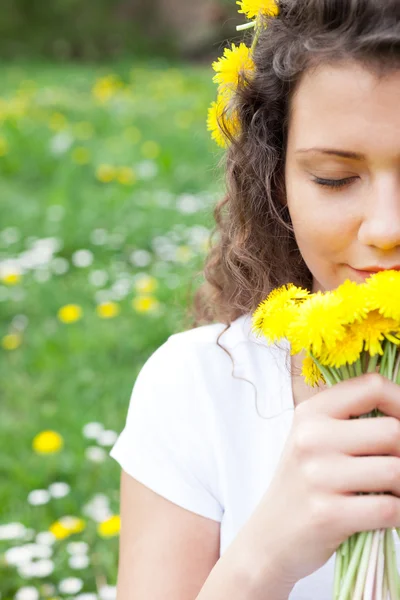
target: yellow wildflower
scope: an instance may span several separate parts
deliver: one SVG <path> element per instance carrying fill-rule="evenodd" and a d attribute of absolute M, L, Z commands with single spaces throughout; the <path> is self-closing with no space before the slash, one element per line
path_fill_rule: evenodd
<path fill-rule="evenodd" d="M 73 162 L 80 165 L 83 165 L 88 163 L 90 159 L 90 153 L 88 149 L 80 146 L 73 149 L 72 154 L 71 154 Z"/>
<path fill-rule="evenodd" d="M 296 354 L 303 350 L 310 352 L 318 359 L 322 350 L 328 350 L 344 337 L 345 333 L 345 328 L 340 319 L 343 309 L 340 297 L 336 296 L 331 292 L 318 292 L 309 296 L 302 304 L 287 328 L 287 336 L 292 346 L 292 354 Z"/>
<path fill-rule="evenodd" d="M 289 283 L 271 291 L 266 300 L 261 303 L 253 314 L 252 324 L 254 333 L 263 334 L 271 344 L 272 343 L 286 336 L 289 324 L 293 319 L 300 304 L 306 300 L 309 296 L 309 291 Z"/>
<path fill-rule="evenodd" d="M 118 304 L 114 302 L 108 301 L 110 302 L 105 302 L 98 305 L 96 309 L 98 316 L 101 318 L 107 319 L 115 317 L 120 313 L 120 308 Z"/>
<path fill-rule="evenodd" d="M 370 304 L 368 288 L 365 284 L 359 284 L 353 281 L 347 280 L 336 289 L 331 292 L 333 296 L 339 298 L 342 303 L 342 315 L 339 321 L 343 324 L 350 324 L 356 321 L 360 321 L 366 317 L 370 309 Z"/>
<path fill-rule="evenodd" d="M 218 96 L 217 101 L 213 101 L 208 111 L 207 126 L 207 130 L 212 132 L 211 138 L 222 148 L 226 148 L 228 144 L 228 139 L 223 129 L 223 126 L 232 137 L 236 137 L 240 130 L 240 125 L 238 115 L 236 111 L 233 111 L 229 114 L 227 98 L 222 96 Z"/>
<path fill-rule="evenodd" d="M 117 170 L 114 166 L 106 164 L 102 164 L 97 168 L 96 173 L 96 175 L 97 179 L 103 183 L 108 183 L 112 182 L 115 178 L 116 176 Z"/>
<path fill-rule="evenodd" d="M 119 534 L 121 525 L 121 520 L 119 515 L 114 515 L 98 524 L 97 530 L 99 535 L 103 537 L 111 537 Z"/>
<path fill-rule="evenodd" d="M 6 335 L 5 335 L 2 340 L 2 346 L 5 350 L 9 350 L 9 351 L 17 349 L 20 346 L 22 342 L 22 336 L 19 334 L 15 333 L 11 333 Z"/>
<path fill-rule="evenodd" d="M 160 152 L 160 147 L 158 143 L 150 140 L 145 142 L 144 142 L 141 148 L 141 152 L 143 156 L 147 159 L 155 159 L 159 156 Z"/>
<path fill-rule="evenodd" d="M 302 366 L 302 375 L 307 385 L 314 387 L 317 386 L 319 382 L 326 383 L 325 379 L 323 375 L 317 365 L 314 361 L 311 356 L 307 356 L 303 361 Z"/>
<path fill-rule="evenodd" d="M 54 522 L 49 528 L 49 531 L 55 536 L 57 540 L 61 540 L 66 538 L 73 534 L 82 532 L 86 528 L 86 523 L 83 519 L 73 516 L 67 515 Z"/>
<path fill-rule="evenodd" d="M 149 296 L 138 296 L 132 300 L 132 305 L 136 312 L 141 313 L 153 312 L 158 309 L 159 304 L 156 298 Z"/>
<path fill-rule="evenodd" d="M 117 181 L 123 185 L 130 185 L 135 183 L 136 181 L 136 177 L 134 172 L 132 168 L 130 167 L 119 167 L 116 172 L 116 177 Z"/>
<path fill-rule="evenodd" d="M 238 12 L 246 15 L 248 19 L 256 18 L 259 13 L 275 16 L 279 14 L 279 8 L 275 0 L 238 0 L 236 3 L 240 6 L 240 10 Z"/>
<path fill-rule="evenodd" d="M 58 319 L 64 323 L 72 323 L 78 321 L 82 316 L 83 312 L 80 306 L 74 304 L 66 305 L 59 309 L 58 314 Z"/>
<path fill-rule="evenodd" d="M 176 253 L 176 259 L 178 262 L 185 263 L 189 261 L 193 256 L 193 252 L 191 248 L 188 246 L 182 245 L 177 248 Z"/>
<path fill-rule="evenodd" d="M 92 89 L 92 94 L 96 99 L 102 103 L 104 103 L 111 99 L 122 87 L 122 83 L 116 75 L 110 74 L 97 80 Z"/>
<path fill-rule="evenodd" d="M 398 334 L 400 330 L 399 324 L 397 320 L 392 319 L 382 316 L 378 310 L 374 310 L 369 313 L 367 317 L 359 323 L 355 323 L 352 327 L 355 333 L 363 339 L 365 344 L 364 349 L 367 351 L 373 356 L 377 354 L 383 355 L 383 351 L 381 343 L 386 338 L 396 343 L 400 343 L 391 333 Z"/>
<path fill-rule="evenodd" d="M 241 73 L 247 74 L 253 72 L 255 68 L 251 53 L 251 49 L 242 42 L 238 47 L 232 42 L 232 49 L 225 48 L 223 56 L 211 64 L 216 74 L 212 80 L 219 85 L 219 93 L 228 90 L 234 91 L 237 87 Z"/>
<path fill-rule="evenodd" d="M 150 294 L 155 291 L 158 287 L 158 283 L 157 279 L 152 276 L 148 275 L 143 275 L 135 281 L 134 286 L 137 293 L 142 294 Z"/>
<path fill-rule="evenodd" d="M 395 270 L 385 270 L 377 273 L 369 277 L 365 283 L 369 298 L 371 309 L 376 309 L 383 316 L 400 321 L 400 304 L 399 300 L 400 294 L 400 272 Z"/>
<path fill-rule="evenodd" d="M 35 452 L 39 454 L 46 454 L 55 453 L 59 452 L 62 448 L 64 443 L 63 438 L 60 434 L 54 431 L 50 430 L 46 430 L 36 435 L 32 442 L 32 446 Z"/>
<path fill-rule="evenodd" d="M 356 362 L 360 358 L 364 345 L 364 339 L 361 331 L 354 326 L 346 328 L 345 340 L 339 340 L 329 348 L 323 348 L 321 354 L 318 359 L 322 365 L 338 369 L 339 368 L 346 364 L 350 365 Z"/>
<path fill-rule="evenodd" d="M 6 274 L 1 277 L 2 282 L 6 284 L 7 285 L 14 285 L 18 284 L 21 280 L 21 275 L 18 273 L 11 272 Z"/>

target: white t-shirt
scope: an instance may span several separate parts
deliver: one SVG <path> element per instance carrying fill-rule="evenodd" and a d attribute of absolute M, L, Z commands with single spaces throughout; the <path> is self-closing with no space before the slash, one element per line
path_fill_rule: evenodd
<path fill-rule="evenodd" d="M 192 512 L 221 522 L 220 555 L 224 552 L 254 511 L 265 493 L 274 474 L 293 421 L 294 405 L 290 372 L 290 345 L 285 339 L 278 347 L 251 333 L 251 314 L 238 318 L 218 341 L 232 356 L 234 364 L 226 352 L 217 345 L 217 337 L 225 328 L 224 324 L 212 324 L 174 334 L 152 354 L 139 373 L 133 389 L 125 426 L 110 453 L 127 473 L 163 497 Z M 290 600 L 332 600 L 335 554 L 323 567 L 307 577 L 297 582 L 290 596 Z"/>

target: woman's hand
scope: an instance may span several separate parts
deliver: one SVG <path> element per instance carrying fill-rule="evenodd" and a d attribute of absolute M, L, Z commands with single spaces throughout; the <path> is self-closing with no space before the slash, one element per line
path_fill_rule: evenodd
<path fill-rule="evenodd" d="M 293 425 L 274 477 L 266 493 L 244 528 L 241 539 L 250 545 L 257 573 L 262 573 L 265 568 L 266 578 L 272 569 L 289 591 L 298 580 L 309 575 L 324 565 L 342 543 L 355 532 L 400 526 L 400 386 L 375 372 L 341 382 L 301 403 L 295 410 Z M 350 419 L 370 412 L 376 408 L 387 416 L 374 418 Z M 391 492 L 386 495 L 357 495 L 357 492 Z"/>

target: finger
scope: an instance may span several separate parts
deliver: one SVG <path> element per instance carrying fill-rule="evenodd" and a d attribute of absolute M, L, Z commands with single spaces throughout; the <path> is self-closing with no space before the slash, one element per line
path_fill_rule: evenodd
<path fill-rule="evenodd" d="M 400 499 L 395 496 L 387 495 L 368 494 L 366 495 L 356 495 L 342 496 L 339 505 L 338 509 L 340 521 L 340 525 L 349 536 L 357 532 L 398 527 L 400 526 Z"/>
<path fill-rule="evenodd" d="M 400 420 L 393 417 L 376 417 L 372 418 L 346 420 L 326 419 L 318 419 L 318 426 L 313 429 L 313 445 L 317 451 L 322 448 L 326 451 L 333 450 L 338 451 L 346 455 L 355 456 L 390 455 L 400 457 Z"/>
<path fill-rule="evenodd" d="M 344 493 L 383 493 L 388 492 L 400 498 L 400 458 L 389 456 L 370 456 L 368 457 L 339 457 L 330 464 L 329 472 L 325 469 L 323 461 L 316 461 L 311 468 L 313 469 L 312 476 L 315 480 L 314 485 L 318 483 L 325 487 L 325 491 Z"/>
<path fill-rule="evenodd" d="M 348 419 L 352 416 L 359 416 L 370 412 L 375 409 L 379 409 L 382 413 L 400 419 L 400 386 L 377 373 L 369 373 L 339 383 L 310 398 L 304 404 L 308 404 L 307 409 L 327 414 L 336 419 Z"/>

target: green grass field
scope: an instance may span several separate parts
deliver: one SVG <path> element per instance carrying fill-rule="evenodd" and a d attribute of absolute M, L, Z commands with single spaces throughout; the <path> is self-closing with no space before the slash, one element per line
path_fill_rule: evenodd
<path fill-rule="evenodd" d="M 144 361 L 170 334 L 182 330 L 189 284 L 204 260 L 209 232 L 213 226 L 212 209 L 223 188 L 222 175 L 217 168 L 220 153 L 205 128 L 207 108 L 216 93 L 208 67 L 124 63 L 110 66 L 49 65 L 35 64 L 1 66 L 0 125 L 0 453 L 0 599 L 73 598 L 110 600 L 115 597 L 118 551 L 119 465 L 107 455 L 116 436 L 124 426 L 132 386 Z M 45 446 L 52 441 L 47 431 L 55 432 L 55 446 Z"/>

